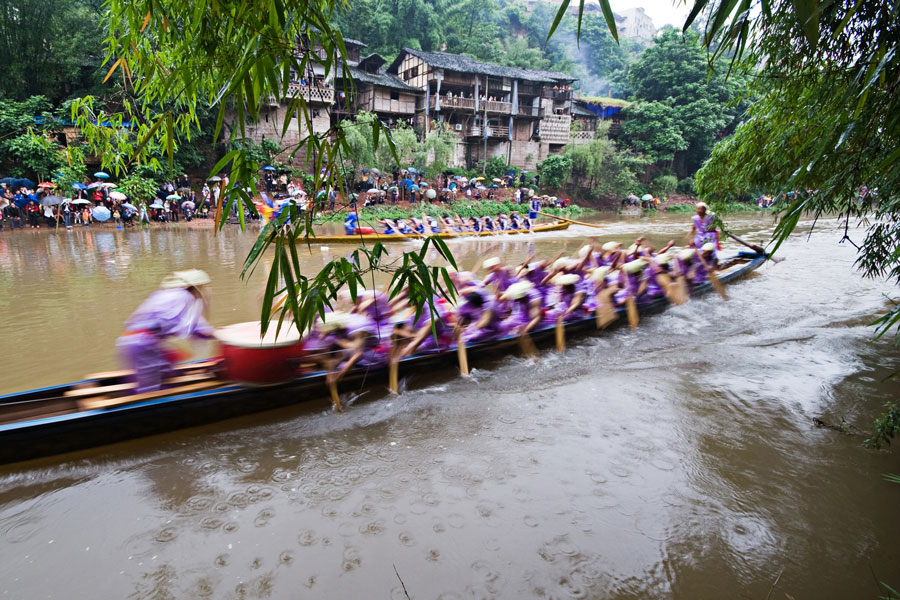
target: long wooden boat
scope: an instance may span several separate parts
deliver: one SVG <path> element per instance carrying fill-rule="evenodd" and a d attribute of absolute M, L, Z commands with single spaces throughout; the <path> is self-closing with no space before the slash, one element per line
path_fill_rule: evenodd
<path fill-rule="evenodd" d="M 429 236 L 446 239 L 495 237 L 501 239 L 506 236 L 533 233 L 541 233 L 566 230 L 570 224 L 566 222 L 557 222 L 535 226 L 530 232 L 526 230 L 487 231 L 477 232 L 442 232 L 434 234 L 420 234 L 416 233 L 406 234 L 388 234 L 380 233 L 356 235 L 320 235 L 308 238 L 311 244 L 358 244 L 362 241 L 379 241 L 384 242 L 405 241 L 411 239 L 419 239 Z"/>
<path fill-rule="evenodd" d="M 0 396 L 0 464 L 15 462 L 183 428 L 286 405 L 313 400 L 325 401 L 328 395 L 325 372 L 308 373 L 288 382 L 263 387 L 219 380 L 209 369 L 213 361 L 179 364 L 176 377 L 168 381 L 171 387 L 149 394 L 127 396 L 133 385 L 128 382 L 129 371 L 121 371 L 96 375 L 82 381 Z M 767 257 L 763 254 L 744 252 L 724 261 L 719 281 L 730 283 L 752 272 L 764 263 Z M 456 361 L 457 351 L 453 350 L 411 355 L 400 362 L 400 374 L 435 363 Z M 499 340 L 467 346 L 470 357 L 509 351 L 518 344 L 518 337 L 510 336 Z M 387 379 L 387 368 L 373 370 L 356 369 L 342 380 L 341 385 L 361 381 L 366 385 Z M 670 304 L 664 297 L 639 307 L 640 314 L 644 315 L 662 311 Z M 567 333 L 596 328 L 594 316 L 566 324 Z M 533 330 L 530 334 L 535 343 L 553 342 L 554 327 Z M 694 296 L 708 293 L 712 287 L 708 282 L 694 288 Z M 628 320 L 620 317 L 611 328 Z M 624 318 L 624 307 L 617 312 Z"/>

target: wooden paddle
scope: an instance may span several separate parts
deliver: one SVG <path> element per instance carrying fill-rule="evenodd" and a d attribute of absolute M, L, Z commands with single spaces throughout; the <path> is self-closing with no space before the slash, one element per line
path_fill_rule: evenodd
<path fill-rule="evenodd" d="M 735 241 L 753 250 L 759 254 L 764 255 L 770 260 L 776 263 L 784 262 L 785 258 L 771 256 L 763 247 L 750 243 L 743 239 L 733 234 L 726 234 Z"/>
<path fill-rule="evenodd" d="M 656 277 L 662 288 L 668 300 L 675 305 L 680 305 L 687 302 L 687 298 L 683 293 L 683 288 L 667 274 L 663 273 L 657 273 Z"/>
<path fill-rule="evenodd" d="M 466 345 L 463 339 L 462 330 L 460 329 L 457 334 L 457 351 L 460 370 L 462 376 L 468 378 L 469 376 L 469 371 Z"/>
<path fill-rule="evenodd" d="M 337 387 L 337 381 L 329 383 L 329 389 L 333 406 L 337 412 L 343 412 L 342 409 L 341 402 Z"/>
<path fill-rule="evenodd" d="M 639 323 L 639 314 L 635 299 L 633 295 L 629 295 L 626 300 L 626 309 L 629 325 L 632 330 L 636 329 Z"/>
<path fill-rule="evenodd" d="M 557 351 L 564 352 L 566 348 L 565 341 L 565 331 L 563 317 L 559 316 L 557 319 L 555 329 L 555 334 Z"/>
<path fill-rule="evenodd" d="M 612 305 L 612 297 L 618 289 L 612 287 L 602 290 L 597 296 L 596 319 L 597 329 L 603 329 L 607 327 L 618 318 L 618 314 Z"/>
<path fill-rule="evenodd" d="M 389 364 L 389 390 L 395 394 L 399 394 L 399 361 L 392 360 Z"/>
<path fill-rule="evenodd" d="M 706 271 L 708 280 L 716 292 L 721 296 L 723 300 L 729 300 L 723 283 L 719 280 L 716 268 L 706 263 L 699 252 L 696 255 L 698 259 Z"/>
<path fill-rule="evenodd" d="M 538 350 L 527 331 L 519 336 L 519 344 L 522 351 L 527 357 L 536 359 L 540 356 Z"/>
<path fill-rule="evenodd" d="M 567 222 L 578 225 L 597 228 L 606 228 L 606 225 L 594 224 L 577 221 L 561 217 L 538 211 L 538 214 L 555 219 L 562 221 Z"/>

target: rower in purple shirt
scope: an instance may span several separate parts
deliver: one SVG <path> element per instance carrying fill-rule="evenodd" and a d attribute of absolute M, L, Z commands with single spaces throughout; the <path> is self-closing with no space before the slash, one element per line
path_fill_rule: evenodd
<path fill-rule="evenodd" d="M 215 330 L 207 321 L 205 315 L 208 309 L 208 303 L 203 293 L 204 287 L 211 281 L 208 275 L 199 269 L 174 272 L 164 279 L 159 290 L 149 296 L 126 321 L 125 332 L 116 342 L 117 350 L 122 360 L 134 370 L 137 386 L 137 394 L 159 390 L 164 376 L 171 368 L 176 359 L 164 349 L 163 342 L 168 338 L 180 338 L 196 337 L 204 339 L 211 339 Z"/>
<path fill-rule="evenodd" d="M 484 285 L 494 285 L 498 293 L 503 293 L 516 279 L 510 268 L 502 264 L 499 258 L 495 257 L 487 258 L 482 264 L 482 267 L 489 271 L 484 280 Z"/>
<path fill-rule="evenodd" d="M 462 293 L 462 301 L 456 308 L 457 328 L 462 329 L 463 342 L 471 344 L 497 339 L 505 335 L 507 329 L 503 326 L 497 298 L 485 288 L 466 288 Z"/>

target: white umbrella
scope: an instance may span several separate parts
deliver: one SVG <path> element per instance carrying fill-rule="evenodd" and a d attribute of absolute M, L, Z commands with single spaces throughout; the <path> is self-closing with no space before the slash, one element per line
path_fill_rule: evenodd
<path fill-rule="evenodd" d="M 109 197 L 115 200 L 119 200 L 120 201 L 125 200 L 127 199 L 127 195 L 122 192 L 118 191 L 112 191 L 114 192 L 110 192 Z"/>
<path fill-rule="evenodd" d="M 87 205 L 91 204 L 91 202 L 85 199 L 77 199 L 72 201 L 72 204 L 79 205 Z"/>

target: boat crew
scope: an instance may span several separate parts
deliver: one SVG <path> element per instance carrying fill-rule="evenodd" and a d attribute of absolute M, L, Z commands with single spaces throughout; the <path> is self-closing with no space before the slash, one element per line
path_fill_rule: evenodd
<path fill-rule="evenodd" d="M 700 248 L 700 252 L 698 253 L 698 257 L 705 271 L 716 270 L 718 267 L 718 259 L 716 253 L 716 244 L 712 242 L 708 242 Z"/>
<path fill-rule="evenodd" d="M 426 219 L 431 233 L 435 234 L 440 232 L 440 227 L 439 223 L 437 219 L 433 217 L 424 217 L 423 215 L 423 219 Z"/>
<path fill-rule="evenodd" d="M 510 223 L 511 229 L 516 230 L 522 230 L 523 228 L 522 218 L 520 216 L 518 212 L 514 211 L 510 215 Z"/>
<path fill-rule="evenodd" d="M 403 219 L 399 219 L 396 221 L 397 229 L 401 234 L 410 234 L 414 233 L 408 222 Z"/>
<path fill-rule="evenodd" d="M 506 214 L 500 213 L 497 220 L 498 224 L 498 229 L 502 231 L 507 231 L 511 229 L 509 219 Z"/>
<path fill-rule="evenodd" d="M 536 221 L 538 217 L 538 213 L 541 207 L 541 199 L 535 196 L 531 198 L 529 205 L 529 212 L 528 217 L 532 222 Z"/>
<path fill-rule="evenodd" d="M 482 230 L 481 222 L 474 217 L 469 218 L 469 225 L 468 230 L 474 232 L 481 232 Z"/>
<path fill-rule="evenodd" d="M 534 219 L 530 218 L 530 214 L 522 219 L 522 230 L 533 231 L 534 225 Z"/>
<path fill-rule="evenodd" d="M 406 323 L 407 327 L 413 331 L 410 342 L 399 352 L 399 358 L 409 355 L 417 351 L 422 352 L 430 352 L 448 349 L 452 343 L 452 328 L 450 322 L 450 314 L 443 299 L 435 297 L 432 305 L 425 306 L 417 317 L 413 314 Z"/>
<path fill-rule="evenodd" d="M 548 309 L 544 320 L 549 324 L 555 323 L 559 320 L 566 322 L 581 318 L 584 312 L 582 307 L 586 297 L 582 282 L 582 277 L 576 273 L 562 273 L 555 276 L 552 281 L 555 287 L 547 301 Z"/>
<path fill-rule="evenodd" d="M 354 212 L 349 212 L 347 216 L 344 221 L 344 227 L 346 235 L 354 235 L 358 234 L 358 215 Z"/>
<path fill-rule="evenodd" d="M 648 263 L 643 259 L 636 259 L 625 263 L 621 268 L 619 272 L 619 290 L 616 294 L 615 298 L 617 305 L 623 305 L 630 298 L 637 300 L 643 295 L 647 287 L 647 282 L 644 277 L 644 270 Z"/>
<path fill-rule="evenodd" d="M 715 229 L 714 222 L 714 214 L 708 211 L 708 204 L 699 201 L 696 205 L 696 214 L 691 218 L 692 224 L 690 235 L 693 239 L 693 246 L 699 249 L 708 243 L 713 243 L 715 247 L 718 247 L 718 233 Z"/>
<path fill-rule="evenodd" d="M 134 370 L 138 394 L 161 389 L 163 377 L 178 358 L 164 349 L 163 342 L 170 338 L 184 338 L 195 337 L 205 339 L 212 338 L 214 330 L 205 317 L 209 305 L 204 295 L 205 286 L 212 280 L 202 270 L 192 269 L 173 273 L 163 280 L 159 290 L 149 296 L 126 321 L 125 332 L 116 342 L 117 351 L 124 362 Z"/>
<path fill-rule="evenodd" d="M 504 292 L 516 279 L 510 268 L 502 264 L 498 257 L 493 257 L 486 259 L 481 266 L 489 272 L 484 279 L 484 285 L 494 285 L 498 293 Z"/>
<path fill-rule="evenodd" d="M 495 225 L 493 219 L 489 216 L 484 216 L 483 219 L 483 230 L 486 231 L 491 231 L 491 232 L 495 231 Z"/>
<path fill-rule="evenodd" d="M 501 318 L 496 297 L 483 287 L 479 288 L 472 286 L 461 291 L 462 300 L 456 309 L 456 330 L 462 330 L 462 341 L 467 344 L 473 344 L 498 339 L 507 333 Z"/>
<path fill-rule="evenodd" d="M 387 235 L 393 235 L 397 233 L 397 224 L 392 220 L 386 218 L 378 221 L 383 225 L 384 229 L 383 233 Z"/>
<path fill-rule="evenodd" d="M 524 335 L 540 323 L 543 316 L 543 302 L 541 294 L 530 281 L 524 280 L 512 284 L 500 297 L 500 301 L 510 303 L 510 315 L 503 321 L 503 327 L 509 334 L 518 335 Z"/>
<path fill-rule="evenodd" d="M 446 232 L 460 232 L 461 230 L 457 223 L 450 217 L 450 215 L 446 213 L 442 215 L 441 220 Z"/>
<path fill-rule="evenodd" d="M 422 234 L 426 234 L 425 222 L 415 217 L 409 217 L 412 223 L 412 227 L 415 233 Z"/>

